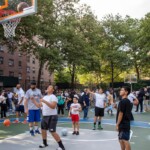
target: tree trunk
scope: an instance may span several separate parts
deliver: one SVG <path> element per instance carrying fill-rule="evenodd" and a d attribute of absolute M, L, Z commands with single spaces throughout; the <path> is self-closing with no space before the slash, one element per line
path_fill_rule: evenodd
<path fill-rule="evenodd" d="M 40 88 L 41 84 L 41 78 L 42 70 L 44 65 L 42 61 L 40 61 L 39 64 L 38 76 L 37 83 L 37 87 Z"/>
<path fill-rule="evenodd" d="M 76 67 L 74 63 L 72 67 L 71 78 L 71 89 L 74 90 L 75 86 L 75 74 L 76 70 L 75 67 Z"/>
<path fill-rule="evenodd" d="M 137 65 L 137 63 L 135 63 L 135 68 L 137 76 L 137 79 L 140 80 L 140 74 L 139 69 Z"/>
<path fill-rule="evenodd" d="M 111 62 L 111 77 L 112 89 L 114 92 L 114 65 L 112 60 Z"/>

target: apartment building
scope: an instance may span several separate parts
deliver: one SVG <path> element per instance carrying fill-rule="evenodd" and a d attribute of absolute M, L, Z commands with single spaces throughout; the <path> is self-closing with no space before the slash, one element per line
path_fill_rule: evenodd
<path fill-rule="evenodd" d="M 0 76 L 11 77 L 17 77 L 20 84 L 26 89 L 30 86 L 30 82 L 33 80 L 37 81 L 38 77 L 39 63 L 37 59 L 36 59 L 34 55 L 28 55 L 21 53 L 18 51 L 9 51 L 7 47 L 8 46 L 4 46 L 0 45 Z M 45 88 L 50 82 L 54 82 L 54 79 L 52 74 L 51 76 L 49 72 L 46 68 L 46 66 L 43 67 L 41 78 L 41 88 Z"/>

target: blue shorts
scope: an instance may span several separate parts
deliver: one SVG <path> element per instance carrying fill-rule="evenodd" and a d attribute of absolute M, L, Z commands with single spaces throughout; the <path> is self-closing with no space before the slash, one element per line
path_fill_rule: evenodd
<path fill-rule="evenodd" d="M 32 122 L 30 123 L 35 122 L 40 122 L 41 118 L 40 120 L 40 109 L 36 110 L 29 110 L 29 119 L 28 121 L 29 123 Z"/>
<path fill-rule="evenodd" d="M 16 106 L 16 110 L 15 108 L 16 112 L 20 112 L 24 113 L 24 106 L 22 105 Z"/>
<path fill-rule="evenodd" d="M 130 137 L 130 131 L 120 131 L 118 135 L 120 141 L 121 140 L 129 141 Z"/>

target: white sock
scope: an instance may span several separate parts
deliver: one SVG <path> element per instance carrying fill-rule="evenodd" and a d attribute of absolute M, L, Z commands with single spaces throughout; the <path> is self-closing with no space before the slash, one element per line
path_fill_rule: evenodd
<path fill-rule="evenodd" d="M 34 126 L 34 129 L 37 130 L 40 128 L 38 126 Z"/>

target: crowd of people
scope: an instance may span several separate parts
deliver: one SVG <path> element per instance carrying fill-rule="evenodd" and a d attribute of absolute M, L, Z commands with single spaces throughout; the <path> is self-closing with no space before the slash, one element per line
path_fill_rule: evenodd
<path fill-rule="evenodd" d="M 87 120 L 90 107 L 94 108 L 94 115 L 93 130 L 97 129 L 101 130 L 103 129 L 101 121 L 104 116 L 105 111 L 112 116 L 114 115 L 114 109 L 117 109 L 117 117 L 116 119 L 117 123 L 116 128 L 119 132 L 119 139 L 121 146 L 130 147 L 128 143 L 123 140 L 129 140 L 129 134 L 130 126 L 128 122 L 135 120 L 132 114 L 133 105 L 137 106 L 135 112 L 138 112 L 140 106 L 140 112 L 143 112 L 143 104 L 145 104 L 145 111 L 149 110 L 150 93 L 150 89 L 146 87 L 141 89 L 138 91 L 130 93 L 130 90 L 127 88 L 121 88 L 120 92 L 119 97 L 115 96 L 117 95 L 112 89 L 106 90 L 100 88 L 97 90 L 90 90 L 89 88 L 85 88 L 83 91 L 75 90 L 77 91 L 69 90 L 64 91 L 55 89 L 53 86 L 49 86 L 46 91 L 42 94 L 40 89 L 37 88 L 35 82 L 32 82 L 30 88 L 25 92 L 22 88 L 20 84 L 17 84 L 13 91 L 14 92 L 8 91 L 2 91 L 0 95 L 0 102 L 1 118 L 5 118 L 11 113 L 16 113 L 16 118 L 13 123 L 19 123 L 20 121 L 19 117 L 24 116 L 23 124 L 29 123 L 29 128 L 31 136 L 35 136 L 35 134 L 40 134 L 39 123 L 41 121 L 41 133 L 42 131 L 43 144 L 40 145 L 39 148 L 43 148 L 48 146 L 47 141 L 47 134 L 46 130 L 49 130 L 51 134 L 58 143 L 59 147 L 63 150 L 65 150 L 64 146 L 59 136 L 56 131 L 57 122 L 58 120 L 58 116 L 64 116 L 66 111 L 69 118 L 71 118 L 73 127 L 73 135 L 80 135 L 79 128 L 80 112 L 83 112 L 83 119 Z M 124 126 L 123 121 L 127 123 L 127 126 Z M 41 120 L 41 111 L 43 116 L 42 121 Z"/>

